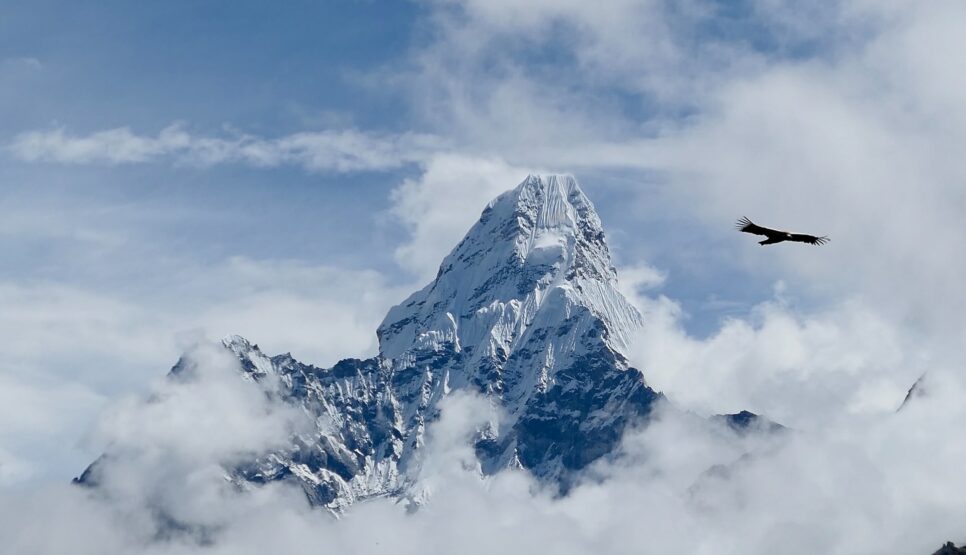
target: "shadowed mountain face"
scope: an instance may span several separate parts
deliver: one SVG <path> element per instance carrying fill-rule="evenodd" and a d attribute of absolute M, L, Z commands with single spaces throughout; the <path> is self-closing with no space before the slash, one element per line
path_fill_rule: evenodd
<path fill-rule="evenodd" d="M 289 448 L 262 455 L 229 471 L 233 480 L 242 485 L 297 479 L 313 503 L 338 511 L 358 499 L 402 493 L 418 463 L 427 425 L 439 415 L 439 401 L 456 390 L 480 393 L 506 415 L 489 423 L 477 436 L 476 449 L 484 474 L 512 467 L 529 469 L 536 477 L 566 489 L 577 471 L 614 450 L 628 425 L 645 420 L 661 395 L 648 387 L 640 371 L 630 367 L 625 355 L 629 337 L 643 325 L 639 312 L 617 291 L 617 279 L 600 221 L 590 201 L 570 176 L 529 176 L 522 184 L 492 201 L 456 248 L 443 260 L 435 280 L 390 310 L 378 331 L 380 354 L 369 360 L 346 359 L 327 369 L 304 364 L 287 355 L 270 357 L 238 335 L 223 340 L 250 379 L 280 378 L 284 401 L 299 406 L 315 419 L 315 430 L 293 436 Z M 171 370 L 173 377 L 190 370 L 184 359 Z M 96 468 L 86 471 L 81 482 L 96 482 Z"/>

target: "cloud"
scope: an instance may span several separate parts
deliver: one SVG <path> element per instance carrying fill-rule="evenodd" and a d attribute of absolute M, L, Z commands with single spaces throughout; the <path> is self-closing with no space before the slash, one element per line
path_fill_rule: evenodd
<path fill-rule="evenodd" d="M 882 314 L 855 301 L 814 312 L 800 312 L 780 296 L 753 307 L 748 318 L 728 317 L 711 336 L 701 339 L 689 335 L 682 324 L 686 316 L 678 303 L 661 295 L 655 298 L 637 297 L 647 323 L 631 348 L 631 361 L 644 371 L 650 385 L 666 393 L 675 402 L 703 414 L 732 413 L 748 409 L 795 428 L 813 430 L 839 419 L 889 414 L 896 409 L 913 381 L 926 369 L 944 365 L 931 346 L 907 337 L 906 330 Z"/>
<path fill-rule="evenodd" d="M 391 284 L 382 273 L 313 265 L 291 260 L 258 260 L 236 257 L 202 267 L 180 258 L 162 273 L 177 277 L 178 286 L 128 291 L 52 282 L 27 285 L 0 281 L 0 330 L 6 345 L 0 367 L 0 415 L 8 424 L 0 434 L 0 463 L 5 483 L 41 480 L 67 480 L 78 473 L 95 452 L 97 443 L 88 433 L 107 400 L 143 388 L 173 365 L 182 351 L 200 335 L 217 338 L 233 333 L 246 336 L 271 355 L 288 351 L 303 361 L 325 367 L 347 357 L 369 357 L 376 352 L 375 330 L 390 306 L 404 297 L 409 289 Z"/>
<path fill-rule="evenodd" d="M 44 65 L 40 60 L 34 57 L 13 57 L 0 59 L 0 72 L 4 73 L 11 72 L 22 72 L 25 70 L 31 72 L 38 72 L 44 70 Z"/>
<path fill-rule="evenodd" d="M 639 297 L 641 291 L 649 290 L 658 288 L 666 282 L 667 278 L 667 274 L 659 269 L 644 263 L 639 263 L 635 265 L 623 267 L 619 269 L 621 293 L 631 300 Z"/>
<path fill-rule="evenodd" d="M 97 439 L 111 451 L 97 466 L 98 489 L 41 486 L 26 496 L 0 500 L 0 511 L 17 531 L 5 530 L 4 547 L 20 551 L 59 553 L 67 543 L 75 543 L 70 551 L 82 553 L 125 553 L 158 539 L 171 522 L 182 522 L 201 527 L 217 527 L 232 513 L 231 498 L 241 498 L 224 479 L 225 467 L 280 444 L 304 425 L 304 413 L 269 396 L 278 386 L 270 380 L 244 381 L 236 358 L 220 347 L 202 341 L 186 353 L 188 371 L 178 380 L 163 380 L 154 385 L 150 397 L 134 396 L 119 400 L 103 415 L 97 428 Z M 35 526 L 23 518 L 24 510 L 44 511 L 43 521 L 58 528 L 53 535 L 38 534 Z M 260 497 L 256 494 L 249 500 L 257 504 Z M 78 533 L 89 528 L 90 535 Z M 41 515 L 30 512 L 31 519 Z"/>
<path fill-rule="evenodd" d="M 202 340 L 186 351 L 183 375 L 176 380 L 162 379 L 153 386 L 151 396 L 146 400 L 137 395 L 122 399 L 102 417 L 96 433 L 102 445 L 119 447 L 118 457 L 128 456 L 126 450 L 162 455 L 157 464 L 168 464 L 167 457 L 172 461 L 192 466 L 196 463 L 230 462 L 235 458 L 285 444 L 294 424 L 299 419 L 297 410 L 271 400 L 268 394 L 278 394 L 280 384 L 267 379 L 256 383 L 243 379 L 238 359 L 218 344 Z"/>
<path fill-rule="evenodd" d="M 767 72 L 773 65 L 811 55 L 820 58 L 832 57 L 869 33 L 860 27 L 873 21 L 867 10 L 858 16 L 846 3 L 833 2 L 810 8 L 782 0 L 737 5 L 703 0 L 671 3 L 660 1 L 615 0 L 596 5 L 572 1 L 526 3 L 442 0 L 430 3 L 433 39 L 416 51 L 395 82 L 406 83 L 415 112 L 440 133 L 470 147 L 485 148 L 515 164 L 540 163 L 561 171 L 594 163 L 595 155 L 581 148 L 590 145 L 602 150 L 616 150 L 636 139 L 654 137 L 705 111 L 721 85 Z M 641 155 L 625 148 L 624 164 Z"/>
<path fill-rule="evenodd" d="M 391 213 L 405 225 L 409 232 L 409 238 L 394 251 L 397 264 L 416 275 L 422 280 L 429 280 L 434 276 L 443 258 L 475 222 L 488 202 L 504 191 L 523 181 L 529 171 L 524 168 L 511 166 L 500 160 L 461 155 L 438 155 L 428 159 L 424 172 L 417 178 L 408 179 L 393 190 Z"/>
<path fill-rule="evenodd" d="M 142 542 L 163 533 L 166 522 L 185 523 L 198 528 L 218 527 L 225 516 L 223 503 L 233 487 L 226 480 L 225 469 L 287 443 L 289 437 L 308 426 L 307 416 L 297 408 L 278 401 L 279 382 L 270 378 L 257 382 L 243 379 L 237 359 L 219 345 L 201 341 L 184 355 L 184 373 L 176 380 L 162 380 L 153 387 L 150 397 L 134 396 L 122 399 L 103 415 L 96 430 L 96 439 L 109 453 L 93 470 L 99 488 L 91 494 L 99 496 L 116 510 L 131 511 L 136 528 L 150 534 Z"/>
<path fill-rule="evenodd" d="M 947 84 L 941 74 L 889 83 L 890 74 L 906 68 L 887 67 L 868 52 L 892 51 L 891 60 L 902 60 L 897 38 L 910 31 L 897 29 L 878 38 L 863 53 L 832 63 L 791 63 L 752 79 L 737 81 L 721 89 L 717 106 L 695 124 L 654 142 L 647 156 L 673 183 L 678 210 L 688 210 L 695 220 L 723 228 L 725 223 L 746 212 L 763 223 L 828 234 L 834 242 L 827 249 L 810 251 L 789 249 L 765 251 L 752 243 L 735 253 L 750 271 L 763 265 L 764 253 L 780 262 L 785 275 L 823 295 L 857 295 L 939 335 L 957 326 L 964 308 L 954 276 L 960 274 L 955 237 L 966 236 L 966 229 L 954 215 L 966 207 L 960 193 L 966 175 L 952 160 L 966 137 L 962 111 L 949 104 L 944 116 L 947 126 L 934 124 L 934 110 L 943 104 L 920 105 Z M 922 23 L 915 18 L 907 25 L 914 28 Z"/>
<path fill-rule="evenodd" d="M 228 137 L 213 137 L 193 135 L 177 124 L 162 129 L 157 136 L 138 135 L 126 127 L 98 131 L 86 136 L 71 136 L 62 128 L 24 132 L 17 136 L 6 148 L 17 158 L 30 162 L 50 162 L 66 164 L 124 164 L 153 162 L 163 159 L 172 159 L 178 163 L 203 166 L 232 163 L 241 163 L 256 167 L 299 166 L 307 171 L 322 172 L 385 171 L 418 162 L 426 156 L 426 152 L 438 147 L 439 142 L 434 136 L 412 133 L 396 135 L 367 133 L 351 129 L 334 131 L 302 132 L 273 139 L 235 133 Z"/>
<path fill-rule="evenodd" d="M 940 393 L 887 418 L 838 422 L 810 432 L 773 436 L 741 435 L 665 405 L 649 427 L 625 436 L 621 457 L 596 465 L 595 478 L 579 485 L 565 498 L 554 497 L 520 471 L 509 471 L 481 480 L 466 438 L 489 407 L 474 397 L 453 397 L 432 427 L 419 478 L 432 494 L 416 512 L 382 498 L 354 506 L 339 520 L 309 509 L 295 489 L 281 485 L 242 492 L 226 486 L 217 465 L 251 450 L 269 447 L 298 417 L 270 404 L 255 383 L 242 381 L 216 353 L 196 353 L 201 374 L 195 382 L 161 385 L 150 401 L 121 401 L 101 424 L 124 456 L 115 459 L 103 491 L 58 486 L 0 499 L 0 531 L 7 548 L 44 554 L 63 552 L 110 554 L 136 552 L 155 554 L 233 553 L 242 555 L 323 545 L 346 553 L 368 553 L 389 549 L 398 554 L 523 552 L 543 548 L 564 554 L 640 551 L 704 553 L 727 552 L 750 554 L 835 552 L 850 554 L 890 551 L 927 554 L 946 539 L 960 537 L 964 510 L 953 492 L 965 485 L 957 462 L 963 459 L 961 382 L 944 383 Z M 159 536 L 159 514 L 206 526 Z"/>
<path fill-rule="evenodd" d="M 67 285 L 48 283 L 29 285 L 8 282 L 0 284 L 0 304 L 3 308 L 0 318 L 0 333 L 11 339 L 6 355 L 6 362 L 31 360 L 43 356 L 51 362 L 69 364 L 72 359 L 87 359 L 99 356 L 108 356 L 127 361 L 156 360 L 158 354 L 167 352 L 159 342 L 155 331 L 158 325 L 157 316 L 144 308 L 117 298 Z"/>
<path fill-rule="evenodd" d="M 82 379 L 73 379 L 50 375 L 36 367 L 15 366 L 4 363 L 0 368 L 0 416 L 5 424 L 0 433 L 0 488 L 28 488 L 50 481 L 50 467 L 80 468 L 89 461 L 93 453 L 83 447 L 82 437 L 89 429 L 95 417 L 108 404 L 108 396 L 98 392 Z"/>
<path fill-rule="evenodd" d="M 210 333 L 239 333 L 270 349 L 290 349 L 297 358 L 317 364 L 329 365 L 347 357 L 366 357 L 376 353 L 376 328 L 390 307 L 403 299 L 409 291 L 406 286 L 392 285 L 383 273 L 372 270 L 352 270 L 328 266 L 311 265 L 291 260 L 254 260 L 243 257 L 233 257 L 218 272 L 206 275 L 203 290 L 220 286 L 229 288 L 216 301 L 198 311 L 195 323 Z"/>
<path fill-rule="evenodd" d="M 954 237 L 965 235 L 955 215 L 965 207 L 957 191 L 965 178 L 952 161 L 962 144 L 960 109 L 941 92 L 959 89 L 944 53 L 955 52 L 955 35 L 942 20 L 956 21 L 961 8 L 949 3 L 888 8 L 862 2 L 841 2 L 814 9 L 776 0 L 731 13 L 718 3 L 688 2 L 678 9 L 663 3 L 615 2 L 591 9 L 579 3 L 535 3 L 522 7 L 500 3 L 452 2 L 435 3 L 435 40 L 416 52 L 410 74 L 414 109 L 464 152 L 489 152 L 485 159 L 512 168 L 546 168 L 599 177 L 598 187 L 625 188 L 625 211 L 666 215 L 684 236 L 666 247 L 648 245 L 674 272 L 690 271 L 710 254 L 696 242 L 720 236 L 735 218 L 745 213 L 768 224 L 832 235 L 834 243 L 823 250 L 770 249 L 730 242 L 714 243 L 715 256 L 730 263 L 725 273 L 743 272 L 755 276 L 754 284 L 782 279 L 804 295 L 830 302 L 855 297 L 896 319 L 947 337 L 961 325 L 957 275 Z M 441 180 L 433 187 L 418 184 L 435 176 L 429 171 L 398 189 L 395 209 L 414 232 L 415 240 L 396 250 L 403 266 L 429 277 L 452 240 L 430 250 L 419 247 L 440 237 L 419 220 L 449 217 L 447 201 L 482 189 L 460 179 Z M 931 57 L 917 46 L 927 37 L 943 46 Z M 433 190 L 432 201 L 417 201 L 420 192 Z M 541 53 L 556 52 L 546 64 Z M 436 215 L 424 207 L 445 207 Z M 622 171 L 620 180 L 605 172 Z"/>
<path fill-rule="evenodd" d="M 966 144 L 966 112 L 956 100 L 966 88 L 956 53 L 963 42 L 957 24 L 966 21 L 966 8 L 955 2 L 912 3 L 834 2 L 810 9 L 791 2 L 771 1 L 729 11 L 721 2 L 612 2 L 600 7 L 571 2 L 536 2 L 524 6 L 468 1 L 434 3 L 435 40 L 416 52 L 411 70 L 415 110 L 423 110 L 436 132 L 510 167 L 545 167 L 599 177 L 599 188 L 623 189 L 625 213 L 667 217 L 685 237 L 637 249 L 654 253 L 676 273 L 713 271 L 694 267 L 711 258 L 729 264 L 720 280 L 751 286 L 781 280 L 813 305 L 855 302 L 870 308 L 906 334 L 948 351 L 961 340 L 966 306 L 957 277 L 966 272 L 959 255 L 966 174 L 956 160 Z M 717 240 L 741 214 L 770 225 L 832 236 L 832 243 L 822 249 L 764 248 L 750 242 Z M 452 179 L 434 195 L 452 199 L 472 188 Z"/>
<path fill-rule="evenodd" d="M 33 284 L 0 283 L 0 330 L 10 341 L 6 354 L 6 364 L 29 364 L 43 359 L 50 366 L 94 359 L 133 365 L 173 363 L 182 346 L 178 346 L 177 333 L 200 330 L 216 338 L 231 333 L 247 334 L 270 348 L 287 349 L 306 359 L 329 365 L 344 356 L 361 356 L 375 352 L 375 329 L 388 307 L 403 297 L 403 290 L 389 284 L 381 273 L 370 270 L 354 270 L 308 264 L 291 260 L 256 260 L 244 257 L 233 257 L 203 269 L 181 259 L 179 270 L 183 285 L 176 291 L 168 290 L 134 296 L 53 282 Z M 76 376 L 77 366 L 69 371 Z"/>

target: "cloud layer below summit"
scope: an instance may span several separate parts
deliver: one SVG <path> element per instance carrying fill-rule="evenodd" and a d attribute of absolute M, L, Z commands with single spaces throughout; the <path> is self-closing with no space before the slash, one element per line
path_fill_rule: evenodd
<path fill-rule="evenodd" d="M 963 442 L 947 440 L 961 434 L 963 388 L 955 383 L 943 383 L 925 403 L 914 403 L 895 416 L 837 421 L 817 430 L 769 438 L 753 435 L 742 437 L 679 410 L 658 411 L 657 420 L 645 430 L 626 435 L 619 460 L 592 467 L 592 478 L 561 499 L 550 495 L 522 473 L 507 471 L 482 482 L 468 436 L 492 410 L 485 401 L 457 393 L 442 404 L 442 418 L 431 426 L 417 489 L 429 495 L 429 502 L 414 513 L 393 500 L 379 499 L 354 506 L 339 521 L 309 506 L 296 488 L 277 484 L 241 494 L 225 482 L 218 467 L 270 447 L 300 424 L 301 413 L 268 402 L 259 385 L 238 380 L 233 358 L 218 348 L 201 346 L 188 353 L 196 368 L 187 384 L 160 383 L 149 401 L 133 398 L 118 403 L 101 421 L 97 432 L 114 446 L 119 456 L 107 462 L 105 480 L 96 492 L 60 483 L 0 499 L 0 530 L 6 546 L 16 552 L 99 554 L 132 552 L 166 554 L 219 553 L 252 554 L 323 546 L 349 554 L 388 550 L 400 554 L 550 550 L 560 553 L 622 553 L 631 548 L 668 552 L 812 553 L 931 552 L 944 538 L 958 538 L 965 511 L 953 491 L 965 485 L 958 464 L 964 454 Z M 194 523 L 172 533 L 172 521 Z"/>

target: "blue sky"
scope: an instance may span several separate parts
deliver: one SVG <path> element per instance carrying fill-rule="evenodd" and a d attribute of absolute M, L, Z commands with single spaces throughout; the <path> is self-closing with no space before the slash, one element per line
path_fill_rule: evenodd
<path fill-rule="evenodd" d="M 0 117 L 8 139 L 24 129 L 64 127 L 79 134 L 121 126 L 151 134 L 177 121 L 195 130 L 219 130 L 227 126 L 272 136 L 335 125 L 389 129 L 408 126 L 400 100 L 359 83 L 367 72 L 400 57 L 411 40 L 414 5 L 399 3 L 391 7 L 359 2 L 291 3 L 282 11 L 262 3 L 151 4 L 139 6 L 124 2 L 75 5 L 53 2 L 7 3 L 3 9 L 4 109 Z M 199 171 L 193 168 L 149 167 L 16 167 L 7 162 L 3 181 L 38 195 L 40 202 L 70 205 L 75 194 L 92 207 L 131 204 L 165 214 L 185 213 L 178 230 L 155 221 L 173 241 L 196 240 L 189 253 L 206 259 L 244 251 L 257 256 L 318 257 L 323 253 L 309 246 L 306 238 L 353 234 L 357 243 L 349 251 L 368 249 L 383 240 L 367 229 L 366 215 L 387 209 L 387 192 L 400 175 L 319 175 L 280 167 L 277 171 L 245 171 L 233 167 Z M 289 228 L 247 237 L 239 224 L 257 212 Z M 220 212 L 239 215 L 212 227 L 203 220 Z M 233 236 L 247 245 L 243 250 L 223 244 Z M 342 242 L 323 243 L 328 253 Z M 45 191 L 33 191 L 35 182 L 43 183 Z M 5 194 L 26 194 L 13 186 Z"/>
<path fill-rule="evenodd" d="M 531 171 L 572 172 L 597 205 L 625 280 L 662 341 L 645 341 L 638 359 L 657 385 L 700 410 L 759 409 L 809 424 L 810 414 L 885 409 L 925 367 L 943 362 L 962 329 L 957 274 L 964 176 L 954 161 L 966 135 L 956 50 L 957 33 L 944 24 L 963 15 L 953 4 L 879 6 L 857 0 L 804 8 L 793 2 L 609 2 L 594 10 L 580 2 L 335 2 L 5 2 L 0 9 L 0 244 L 0 328 L 9 342 L 0 375 L 13 428 L 0 437 L 0 486 L 70 478 L 101 447 L 88 435 L 103 407 L 158 380 L 191 340 L 239 332 L 273 352 L 289 351 L 318 364 L 375 352 L 374 329 L 387 308 L 424 283 L 491 197 L 521 181 Z M 731 228 L 742 214 L 764 223 L 831 235 L 828 249 L 763 249 Z M 754 346 L 774 341 L 773 331 L 821 359 L 842 345 L 858 345 L 849 364 L 828 371 L 800 360 L 776 362 Z M 775 375 L 759 369 L 764 363 L 813 386 L 809 394 L 774 388 Z M 870 337 L 930 338 L 895 352 L 863 341 Z M 721 362 L 720 381 L 704 388 L 694 372 Z M 720 351 L 731 335 L 750 341 L 742 356 Z M 937 220 L 952 227 L 935 239 L 925 223 Z"/>
<path fill-rule="evenodd" d="M 10 3 L 4 9 L 3 26 L 6 93 L 2 118 L 8 141 L 25 130 L 61 128 L 77 136 L 122 126 L 149 136 L 177 121 L 193 132 L 218 135 L 228 128 L 271 138 L 301 131 L 349 128 L 382 132 L 433 131 L 437 122 L 419 120 L 407 98 L 408 92 L 384 73 L 412 64 L 412 54 L 433 35 L 424 19 L 429 9 L 416 3 L 296 2 L 281 9 L 261 3 L 174 3 L 139 6 L 123 2 L 78 6 L 39 2 Z M 166 164 L 93 166 L 20 164 L 9 158 L 4 166 L 5 202 L 11 206 L 34 203 L 45 212 L 107 210 L 123 213 L 125 205 L 158 214 L 118 225 L 114 232 L 150 234 L 138 239 L 160 249 L 177 247 L 181 254 L 203 261 L 241 254 L 258 258 L 293 258 L 384 270 L 393 280 L 402 280 L 388 255 L 401 229 L 387 214 L 390 193 L 404 178 L 419 174 L 418 163 L 390 171 L 350 173 L 308 172 L 300 168 L 197 167 Z M 641 214 L 621 210 L 621 190 L 607 190 L 596 181 L 630 181 L 633 187 L 650 187 L 648 178 L 603 175 L 586 181 L 615 237 L 640 227 Z M 43 245 L 14 239 L 9 248 L 22 256 L 10 269 L 36 278 L 59 279 L 65 270 L 64 243 Z M 566 71 L 574 60 L 552 41 L 518 49 L 527 66 L 542 72 Z M 618 113 L 642 116 L 650 110 L 647 95 L 604 89 L 591 91 L 609 103 L 618 98 Z M 79 264 L 68 269 L 78 277 L 103 282 L 105 268 Z M 744 27 L 740 11 L 729 7 L 724 13 Z M 271 222 L 270 229 L 251 227 L 251 218 Z M 96 219 L 91 213 L 79 212 L 77 217 Z"/>
<path fill-rule="evenodd" d="M 61 2 L 5 2 L 2 27 L 4 57 L 40 60 L 44 68 L 31 82 L 19 83 L 4 115 L 5 126 L 31 127 L 59 122 L 81 131 L 120 126 L 149 129 L 181 119 L 201 128 L 214 128 L 233 122 L 247 129 L 272 131 L 300 129 L 328 118 L 350 117 L 364 127 L 398 123 L 399 103 L 384 95 L 367 95 L 365 86 L 351 86 L 354 77 L 400 58 L 413 39 L 413 21 L 419 10 L 413 3 L 337 2 L 288 2 L 284 9 L 262 2 L 159 3 L 140 5 L 127 2 L 101 2 L 81 5 Z"/>

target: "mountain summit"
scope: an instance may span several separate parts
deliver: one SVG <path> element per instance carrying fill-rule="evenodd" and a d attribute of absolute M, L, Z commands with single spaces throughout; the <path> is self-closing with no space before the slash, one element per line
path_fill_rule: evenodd
<path fill-rule="evenodd" d="M 482 361 L 501 352 L 507 355 L 519 344 L 533 324 L 569 318 L 571 309 L 578 306 L 586 308 L 604 324 L 613 335 L 607 339 L 612 349 L 626 349 L 627 335 L 642 326 L 641 316 L 616 289 L 617 280 L 599 217 L 573 176 L 530 176 L 516 188 L 498 197 L 485 208 L 479 220 L 442 263 L 434 281 L 391 310 L 378 331 L 381 357 L 399 360 L 407 351 L 458 338 L 457 350 L 477 351 L 468 362 Z"/>
<path fill-rule="evenodd" d="M 480 429 L 474 446 L 484 474 L 508 468 L 525 468 L 540 479 L 567 488 L 578 471 L 615 449 L 628 425 L 646 418 L 661 395 L 648 388 L 640 371 L 629 366 L 626 353 L 629 338 L 642 324 L 642 316 L 617 290 L 617 279 L 598 214 L 573 177 L 564 175 L 532 176 L 491 202 L 457 247 L 443 260 L 435 280 L 390 310 L 377 332 L 380 354 L 369 360 L 346 359 L 327 369 L 304 364 L 287 355 L 269 357 L 242 337 L 231 336 L 222 342 L 240 361 L 247 378 L 260 380 L 273 373 L 283 385 L 283 399 L 315 417 L 316 429 L 291 437 L 290 446 L 229 470 L 230 477 L 240 485 L 296 479 L 312 502 L 337 511 L 362 498 L 405 493 L 411 473 L 417 468 L 427 426 L 439 415 L 439 401 L 457 390 L 468 390 L 484 396 L 506 416 Z M 96 481 L 96 462 L 80 480 Z M 183 371 L 183 360 L 171 370 L 173 375 Z"/>
<path fill-rule="evenodd" d="M 485 472 L 520 465 L 543 477 L 562 478 L 612 449 L 629 417 L 645 415 L 656 394 L 648 389 L 639 371 L 629 368 L 625 354 L 629 336 L 643 324 L 640 314 L 620 293 L 599 216 L 572 176 L 530 176 L 514 189 L 496 198 L 483 211 L 479 220 L 443 262 L 434 281 L 391 310 L 379 328 L 380 360 L 391 368 L 400 399 L 409 403 L 403 417 L 410 430 L 419 430 L 441 396 L 451 389 L 468 388 L 486 395 L 505 410 L 509 417 L 498 431 L 494 425 L 477 446 Z"/>

